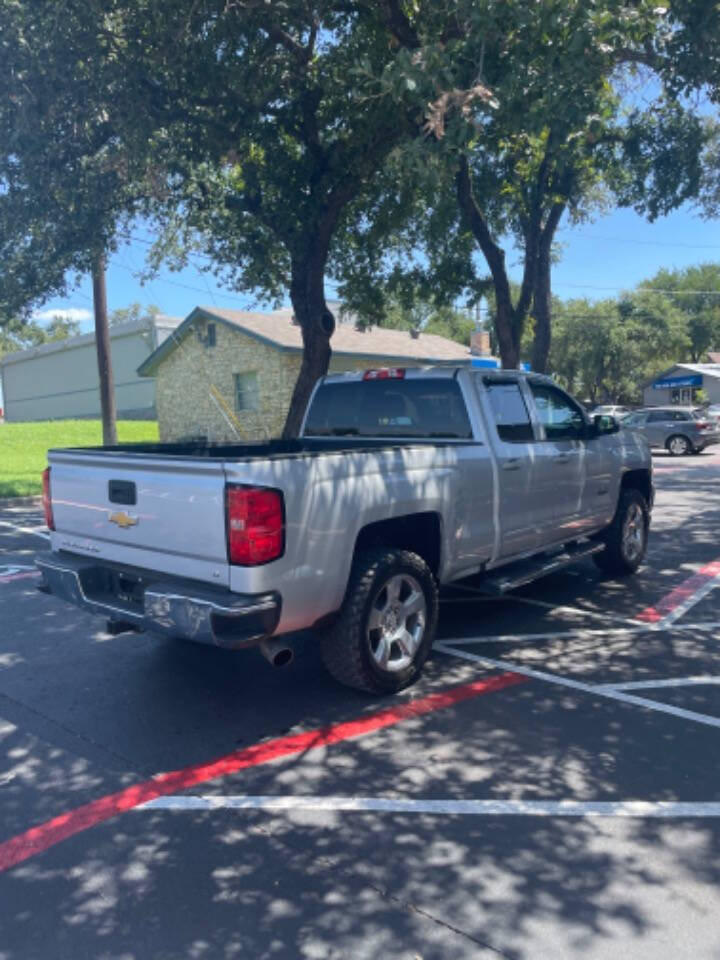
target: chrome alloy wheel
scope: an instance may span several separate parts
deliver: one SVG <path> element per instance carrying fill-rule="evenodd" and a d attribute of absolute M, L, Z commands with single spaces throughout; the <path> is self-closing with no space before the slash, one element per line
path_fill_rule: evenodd
<path fill-rule="evenodd" d="M 689 447 L 687 440 L 683 437 L 679 436 L 674 436 L 669 442 L 668 446 L 672 455 L 684 455 L 688 453 Z"/>
<path fill-rule="evenodd" d="M 426 627 L 427 607 L 425 595 L 418 581 L 408 573 L 394 574 L 384 583 L 375 595 L 368 618 L 367 635 L 370 652 L 377 666 L 384 671 L 395 672 L 403 670 L 411 664 L 422 642 Z"/>
<path fill-rule="evenodd" d="M 646 531 L 645 515 L 638 503 L 631 503 L 623 522 L 621 543 L 623 555 L 627 562 L 633 564 L 640 558 L 644 550 Z"/>

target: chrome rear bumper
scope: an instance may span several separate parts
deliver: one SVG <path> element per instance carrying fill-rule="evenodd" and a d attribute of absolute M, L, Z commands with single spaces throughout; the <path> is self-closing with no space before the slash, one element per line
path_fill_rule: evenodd
<path fill-rule="evenodd" d="M 112 624 L 131 630 L 147 631 L 230 649 L 250 647 L 273 634 L 279 620 L 281 605 L 278 594 L 242 595 L 194 581 L 160 576 L 157 572 L 105 562 L 100 563 L 91 559 L 63 552 L 54 552 L 38 556 L 35 564 L 44 577 L 40 589 L 93 613 L 108 617 Z"/>

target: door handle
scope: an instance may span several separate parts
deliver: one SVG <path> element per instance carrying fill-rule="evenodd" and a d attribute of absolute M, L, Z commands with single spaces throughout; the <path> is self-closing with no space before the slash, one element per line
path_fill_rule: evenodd
<path fill-rule="evenodd" d="M 520 458 L 510 458 L 512 459 L 505 460 L 502 465 L 502 468 L 507 471 L 520 469 L 522 462 Z"/>
<path fill-rule="evenodd" d="M 554 458 L 554 462 L 558 464 L 567 464 L 570 460 L 570 454 L 560 454 Z"/>

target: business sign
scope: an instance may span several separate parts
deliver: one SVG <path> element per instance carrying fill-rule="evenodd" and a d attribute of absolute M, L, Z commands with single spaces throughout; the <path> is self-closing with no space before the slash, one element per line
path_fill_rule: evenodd
<path fill-rule="evenodd" d="M 702 375 L 696 374 L 679 377 L 671 377 L 656 381 L 652 385 L 653 389 L 670 389 L 684 387 L 702 387 Z"/>

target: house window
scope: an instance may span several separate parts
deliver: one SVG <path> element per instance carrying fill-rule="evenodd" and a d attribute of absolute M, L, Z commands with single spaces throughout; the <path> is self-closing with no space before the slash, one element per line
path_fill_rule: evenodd
<path fill-rule="evenodd" d="M 259 408 L 259 402 L 258 381 L 256 372 L 246 372 L 244 373 L 235 374 L 235 386 L 236 408 L 237 412 L 246 411 L 257 411 Z"/>
<path fill-rule="evenodd" d="M 211 348 L 215 347 L 216 343 L 216 327 L 214 323 L 208 323 L 206 330 L 206 337 L 205 342 L 207 347 Z"/>

